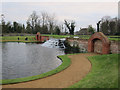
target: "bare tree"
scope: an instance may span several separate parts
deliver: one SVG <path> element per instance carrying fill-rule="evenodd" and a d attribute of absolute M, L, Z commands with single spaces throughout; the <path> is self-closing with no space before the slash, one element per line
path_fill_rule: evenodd
<path fill-rule="evenodd" d="M 35 26 L 38 24 L 40 19 L 39 18 L 36 12 L 37 11 L 33 11 L 33 12 L 29 17 L 27 21 L 28 22 L 30 23 L 32 29 L 32 33 L 35 29 Z"/>
<path fill-rule="evenodd" d="M 64 19 L 65 23 L 64 23 L 69 30 L 70 34 L 70 35 L 74 35 L 75 26 L 75 22 L 73 21 L 69 22 L 65 20 Z"/>
<path fill-rule="evenodd" d="M 48 25 L 50 33 L 53 34 L 54 33 L 55 25 L 56 27 L 55 22 L 56 22 L 55 19 L 55 15 L 49 15 L 48 18 Z"/>
<path fill-rule="evenodd" d="M 5 27 L 5 22 L 4 18 L 5 18 L 4 14 L 1 14 L 1 26 L 0 31 L 1 33 L 4 32 L 2 33 L 6 32 Z"/>
<path fill-rule="evenodd" d="M 46 12 L 41 12 L 42 28 L 45 29 L 47 29 L 45 27 L 47 26 L 48 29 L 51 34 L 55 33 L 54 32 L 55 27 L 56 25 L 55 26 L 56 21 L 55 18 L 55 14 L 49 14 Z"/>
<path fill-rule="evenodd" d="M 106 21 L 110 21 L 111 19 L 111 17 L 109 16 L 103 16 L 101 20 L 102 20 L 102 22 Z"/>
<path fill-rule="evenodd" d="M 102 21 L 100 25 L 100 31 L 107 35 L 114 35 L 119 34 L 119 30 L 117 29 L 118 27 L 118 21 L 120 21 L 116 18 L 112 18 L 109 16 L 105 16 L 100 20 Z"/>
<path fill-rule="evenodd" d="M 48 20 L 48 13 L 46 12 L 41 12 L 41 14 L 42 26 L 42 27 L 46 26 L 44 25 L 47 24 Z"/>

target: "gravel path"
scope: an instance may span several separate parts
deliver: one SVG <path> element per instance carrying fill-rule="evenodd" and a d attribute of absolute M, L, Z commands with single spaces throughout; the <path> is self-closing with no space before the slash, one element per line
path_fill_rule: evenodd
<path fill-rule="evenodd" d="M 81 80 L 82 78 L 86 76 L 86 75 L 91 69 L 91 64 L 86 57 L 88 56 L 92 56 L 97 54 L 91 53 L 82 53 L 80 54 L 74 55 L 70 55 L 69 58 L 71 59 L 72 63 L 68 68 L 54 75 L 44 78 L 32 81 L 15 84 L 3 85 L 2 84 L 3 88 L 66 88 Z"/>

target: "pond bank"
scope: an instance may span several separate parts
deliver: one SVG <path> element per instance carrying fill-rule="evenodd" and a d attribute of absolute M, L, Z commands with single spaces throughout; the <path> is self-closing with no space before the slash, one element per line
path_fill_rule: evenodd
<path fill-rule="evenodd" d="M 66 69 L 61 72 L 58 73 L 49 77 L 44 78 L 32 81 L 26 82 L 15 84 L 3 85 L 3 88 L 66 88 L 81 80 L 82 78 L 86 76 L 86 75 L 91 69 L 91 64 L 88 60 L 87 57 L 89 56 L 93 56 L 98 54 L 90 53 L 80 53 L 82 54 L 70 55 L 69 57 L 71 60 L 72 64 Z"/>

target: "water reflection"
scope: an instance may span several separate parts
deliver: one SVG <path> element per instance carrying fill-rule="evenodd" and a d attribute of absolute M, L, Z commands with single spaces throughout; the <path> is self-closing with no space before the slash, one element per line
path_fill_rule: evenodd
<path fill-rule="evenodd" d="M 62 63 L 56 56 L 59 55 L 64 54 L 64 51 L 58 49 L 52 48 L 50 48 L 42 47 L 41 44 L 30 43 L 26 43 L 9 42 L 5 43 L 0 43 L 1 46 L 2 44 L 2 79 L 11 79 L 24 77 L 36 75 L 47 72 L 51 70 L 56 68 L 57 67 Z"/>

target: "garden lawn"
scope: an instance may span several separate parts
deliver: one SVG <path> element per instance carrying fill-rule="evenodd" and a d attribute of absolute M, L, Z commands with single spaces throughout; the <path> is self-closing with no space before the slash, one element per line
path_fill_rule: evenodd
<path fill-rule="evenodd" d="M 1 38 L 3 39 L 1 40 L 18 40 L 18 37 L 19 37 L 19 40 L 25 40 L 26 37 L 28 37 L 28 40 L 34 40 L 32 39 L 36 37 L 34 36 L 3 36 L 4 37 L 0 37 Z"/>
<path fill-rule="evenodd" d="M 42 34 L 42 36 L 47 36 L 55 38 L 64 38 L 71 37 L 69 38 L 79 37 L 79 39 L 88 39 L 92 36 L 90 35 L 47 35 L 49 34 L 45 35 L 47 34 Z M 120 37 L 119 39 L 120 36 L 111 36 L 107 36 L 108 38 L 109 40 L 113 40 L 117 41 L 120 40 Z M 112 39 L 108 37 L 113 37 Z M 114 37 L 117 37 L 119 38 L 115 38 Z"/>
<path fill-rule="evenodd" d="M 79 37 L 79 39 L 88 39 L 92 36 L 90 35 L 47 35 L 43 34 L 42 36 L 47 36 L 55 38 L 66 38 L 71 37 L 69 38 Z M 115 37 L 120 37 L 118 36 L 107 36 L 109 40 L 113 40 L 118 41 L 120 40 L 120 38 L 114 38 Z M 109 38 L 109 37 L 113 37 L 113 38 Z"/>
<path fill-rule="evenodd" d="M 90 39 L 88 38 L 92 35 L 44 35 L 44 34 L 41 36 L 47 36 L 55 38 L 64 38 L 71 37 L 69 38 L 79 37 L 81 39 Z"/>
<path fill-rule="evenodd" d="M 88 75 L 84 78 L 78 82 L 71 86 L 69 87 L 72 88 L 118 88 L 118 55 L 120 55 L 120 54 L 107 54 L 109 55 L 105 55 L 91 56 L 87 58 L 90 60 L 90 61 L 92 65 L 92 69 Z"/>
<path fill-rule="evenodd" d="M 120 38 L 107 38 L 110 40 L 119 41 L 120 39 Z"/>
<path fill-rule="evenodd" d="M 38 42 L 36 41 L 35 40 L 35 36 L 6 36 L 2 36 L 4 37 L 0 37 L 0 40 L 3 42 L 12 42 L 10 41 L 15 42 Z M 25 40 L 26 37 L 29 39 L 27 40 Z M 18 37 L 19 37 L 19 41 L 18 38 Z"/>
<path fill-rule="evenodd" d="M 35 40 L 35 36 L 3 36 L 4 37 L 0 37 L 0 41 L 5 42 L 12 41 L 18 41 L 18 37 L 20 38 L 19 42 L 35 42 L 33 39 L 34 38 Z M 43 36 L 48 36 L 54 38 L 64 38 L 71 37 L 69 38 L 79 37 L 79 39 L 89 39 L 91 35 L 52 35 L 46 34 L 48 35 L 44 34 L 40 34 Z M 120 38 L 114 38 L 115 37 L 117 36 L 107 36 L 109 40 L 113 40 L 117 41 L 120 40 Z M 25 37 L 28 37 L 28 39 L 29 40 L 25 41 Z M 109 38 L 109 37 L 113 37 L 113 38 Z M 118 35 L 117 37 L 119 37 Z M 3 40 L 4 41 L 2 41 L 2 40 Z"/>
<path fill-rule="evenodd" d="M 42 36 L 47 36 L 55 38 L 65 38 L 70 37 L 70 35 L 55 35 L 46 34 L 42 34 Z M 71 37 L 72 36 L 74 35 L 71 35 Z"/>

